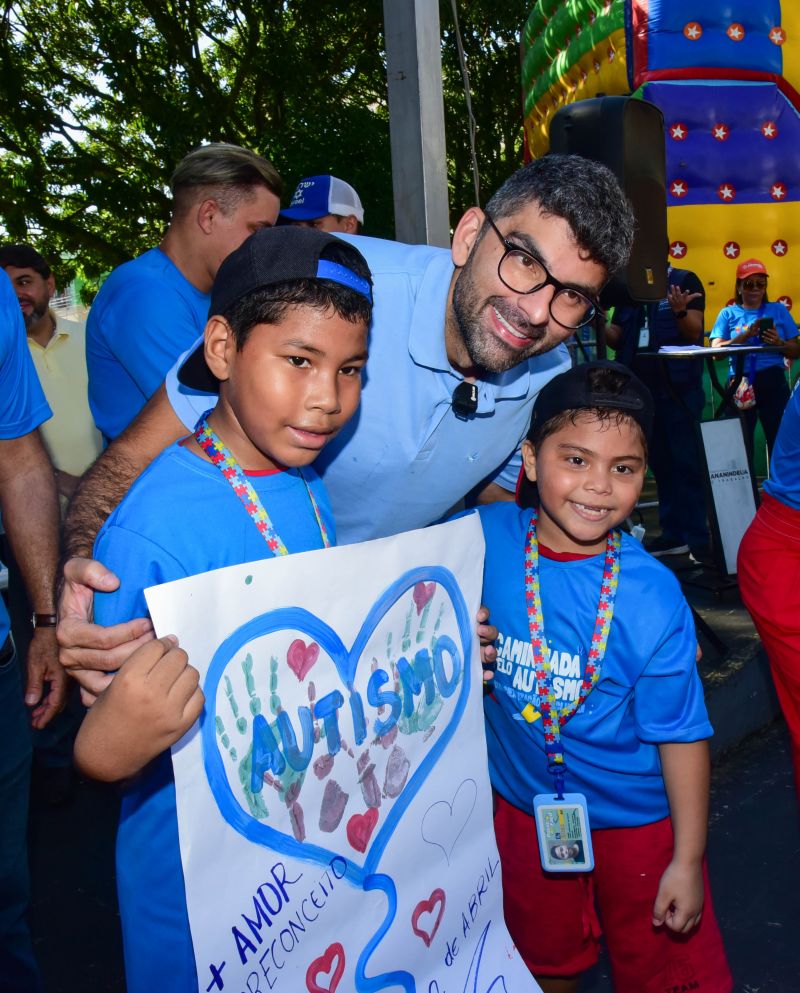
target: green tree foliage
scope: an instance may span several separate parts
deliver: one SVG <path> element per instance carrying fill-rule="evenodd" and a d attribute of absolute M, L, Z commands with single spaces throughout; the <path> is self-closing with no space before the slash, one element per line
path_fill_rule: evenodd
<path fill-rule="evenodd" d="M 381 0 L 365 0 L 363 4 L 305 0 L 27 0 L 5 6 L 0 24 L 0 223 L 11 239 L 30 240 L 51 259 L 62 258 L 61 279 L 80 273 L 92 279 L 157 242 L 169 218 L 168 175 L 183 155 L 202 141 L 219 140 L 245 145 L 271 158 L 285 179 L 287 197 L 301 176 L 328 171 L 347 179 L 358 189 L 367 209 L 367 234 L 393 236 L 390 150 Z M 469 0 L 458 4 L 478 124 L 478 154 L 485 196 L 522 161 L 518 38 L 531 4 L 517 0 L 499 5 Z M 443 70 L 452 216 L 474 201 L 465 105 L 449 0 L 442 0 Z"/>

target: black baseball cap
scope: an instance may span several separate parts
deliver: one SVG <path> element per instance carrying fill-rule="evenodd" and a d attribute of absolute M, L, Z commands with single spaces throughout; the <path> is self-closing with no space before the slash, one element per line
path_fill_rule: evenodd
<path fill-rule="evenodd" d="M 578 365 L 550 380 L 539 393 L 535 402 L 528 436 L 531 440 L 543 425 L 555 417 L 568 411 L 604 409 L 613 410 L 628 415 L 640 425 L 648 441 L 652 431 L 654 415 L 654 402 L 649 389 L 625 365 L 610 361 L 595 361 Z M 534 505 L 535 485 L 528 480 L 523 467 L 518 480 L 516 498 L 521 507 Z M 614 376 L 596 375 L 603 370 L 613 371 Z"/>
<path fill-rule="evenodd" d="M 549 381 L 539 393 L 534 405 L 532 419 L 528 437 L 532 437 L 542 424 L 567 411 L 587 409 L 606 409 L 617 410 L 630 416 L 640 425 L 645 435 L 649 439 L 652 429 L 654 415 L 654 403 L 650 391 L 630 369 L 620 363 L 605 360 L 579 364 Z M 598 370 L 610 370 L 618 375 L 608 378 L 595 375 Z"/>
<path fill-rule="evenodd" d="M 360 252 L 351 244 L 326 232 L 298 225 L 259 229 L 223 261 L 215 277 L 211 292 L 209 316 L 222 314 L 246 295 L 273 285 L 305 279 L 321 279 L 336 282 L 360 294 L 372 304 L 372 283 L 343 264 L 324 258 L 325 252 L 332 246 L 339 248 L 344 245 L 362 261 L 366 272 L 369 267 Z M 209 392 L 217 392 L 219 384 L 208 368 L 204 356 L 204 344 L 202 340 L 178 370 L 178 380 L 189 388 Z"/>

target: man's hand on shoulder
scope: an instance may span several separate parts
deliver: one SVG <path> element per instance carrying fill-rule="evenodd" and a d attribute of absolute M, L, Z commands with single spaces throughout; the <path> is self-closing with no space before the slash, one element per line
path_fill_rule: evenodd
<path fill-rule="evenodd" d="M 65 563 L 58 607 L 59 620 L 57 631 L 60 664 L 81 685 L 83 702 L 89 706 L 108 685 L 114 672 L 119 669 L 135 650 L 155 637 L 150 619 L 138 618 L 108 628 L 92 623 L 94 592 L 111 592 L 119 586 L 119 579 L 99 562 L 89 559 L 74 557 Z"/>

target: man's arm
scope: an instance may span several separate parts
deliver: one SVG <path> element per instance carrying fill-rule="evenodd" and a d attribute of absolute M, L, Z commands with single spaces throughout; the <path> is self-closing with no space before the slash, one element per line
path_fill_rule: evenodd
<path fill-rule="evenodd" d="M 692 344 L 702 343 L 704 324 L 704 312 L 700 310 L 687 310 L 682 318 L 676 317 L 676 322 L 680 335 L 687 343 Z"/>
<path fill-rule="evenodd" d="M 4 527 L 22 575 L 34 613 L 55 614 L 54 589 L 58 550 L 59 512 L 53 467 L 39 436 L 38 429 L 17 438 L 0 440 L 0 498 Z M 35 627 L 28 653 L 25 703 L 33 708 L 31 719 L 34 728 L 44 727 L 63 707 L 66 693 L 66 677 L 58 662 L 58 650 L 53 627 Z"/>
<path fill-rule="evenodd" d="M 659 744 L 663 776 L 669 804 L 674 836 L 673 858 L 662 876 L 653 910 L 652 923 L 656 926 L 666 925 L 671 930 L 684 933 L 692 929 L 700 920 L 704 897 L 702 866 L 706 846 L 708 819 L 710 768 L 708 741 Z"/>
<path fill-rule="evenodd" d="M 493 482 L 488 484 L 481 490 L 475 494 L 474 501 L 476 505 L 483 505 L 495 502 L 515 502 L 515 494 L 499 484 Z"/>
<path fill-rule="evenodd" d="M 186 434 L 186 428 L 175 414 L 162 385 L 135 420 L 108 448 L 85 474 L 69 507 L 64 527 L 63 573 L 60 582 L 58 639 L 61 663 L 91 696 L 96 696 L 109 681 L 104 673 L 116 670 L 135 648 L 152 638 L 152 627 L 148 619 L 140 618 L 107 628 L 91 623 L 94 590 L 107 592 L 118 588 L 119 578 L 91 559 L 95 538 L 106 519 L 141 473 L 165 447 Z"/>

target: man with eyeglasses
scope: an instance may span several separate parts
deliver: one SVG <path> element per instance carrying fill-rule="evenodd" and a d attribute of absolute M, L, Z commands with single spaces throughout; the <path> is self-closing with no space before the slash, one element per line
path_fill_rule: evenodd
<path fill-rule="evenodd" d="M 476 502 L 513 498 L 520 467 L 519 446 L 528 429 L 533 401 L 544 384 L 570 364 L 564 342 L 597 315 L 599 293 L 608 279 L 626 265 L 633 236 L 633 215 L 616 179 L 606 166 L 574 156 L 549 155 L 520 169 L 508 179 L 483 209 L 468 208 L 455 229 L 451 250 L 349 236 L 366 257 L 374 278 L 374 310 L 360 411 L 315 463 L 328 488 L 341 544 L 365 540 L 425 526 L 440 519 L 467 494 Z M 95 694 L 105 683 L 85 668 L 114 669 L 131 652 L 130 638 L 147 638 L 150 630 L 144 622 L 104 631 L 85 623 L 92 589 L 112 589 L 117 581 L 97 563 L 87 563 L 96 530 L 136 476 L 163 447 L 190 431 L 215 398 L 186 391 L 179 382 L 180 359 L 162 388 L 125 435 L 109 448 L 90 474 L 67 522 L 67 543 L 66 594 L 62 601 L 62 662 Z"/>

